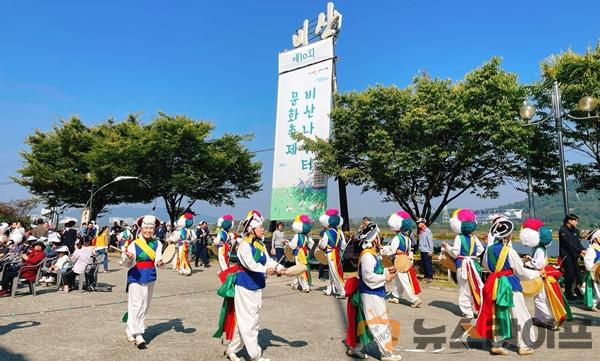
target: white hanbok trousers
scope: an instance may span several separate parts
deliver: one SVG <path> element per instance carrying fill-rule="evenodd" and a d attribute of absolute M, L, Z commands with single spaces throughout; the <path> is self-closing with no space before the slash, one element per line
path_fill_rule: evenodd
<path fill-rule="evenodd" d="M 413 303 L 419 299 L 414 293 L 410 281 L 409 277 L 410 277 L 408 273 L 397 273 L 393 284 L 392 296 L 396 298 L 400 298 L 405 291 L 407 296 L 406 299 L 411 303 Z"/>
<path fill-rule="evenodd" d="M 387 357 L 391 356 L 393 352 L 392 338 L 385 300 L 384 298 L 376 295 L 361 293 L 361 302 L 369 330 L 375 341 L 382 356 Z M 357 344 L 355 350 L 360 351 L 365 345 Z"/>
<path fill-rule="evenodd" d="M 530 321 L 531 317 L 528 310 L 522 293 L 520 292 L 513 292 L 513 298 L 514 306 L 511 310 L 511 319 L 516 320 L 517 326 L 517 347 L 522 348 L 529 347 L 524 337 L 524 331 L 528 333 L 528 343 L 535 343 L 536 341 L 535 328 Z M 502 347 L 504 339 L 498 336 L 494 336 L 493 347 Z"/>
<path fill-rule="evenodd" d="M 151 302 L 154 285 L 154 281 L 146 284 L 130 283 L 128 287 L 128 314 L 127 327 L 130 335 L 143 334 L 145 331 L 145 317 Z"/>
<path fill-rule="evenodd" d="M 258 343 L 259 323 L 259 316 L 262 305 L 262 290 L 249 290 L 236 284 L 234 302 L 235 306 L 236 328 L 234 335 L 231 342 L 228 346 L 228 353 L 236 353 L 242 350 L 245 345 L 248 354 L 252 360 L 256 360 L 261 357 L 262 351 Z"/>

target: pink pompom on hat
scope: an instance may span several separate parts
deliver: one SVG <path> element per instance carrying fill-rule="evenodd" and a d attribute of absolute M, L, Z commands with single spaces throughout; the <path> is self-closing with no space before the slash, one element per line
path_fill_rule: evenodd
<path fill-rule="evenodd" d="M 453 232 L 459 234 L 463 233 L 462 224 L 468 222 L 477 223 L 475 214 L 473 210 L 466 208 L 459 208 L 454 211 L 449 221 L 450 222 L 450 226 Z"/>
<path fill-rule="evenodd" d="M 406 211 L 404 210 L 400 210 L 390 215 L 388 219 L 388 226 L 394 231 L 400 231 L 402 227 L 403 221 L 407 220 L 411 218 L 410 214 Z"/>
<path fill-rule="evenodd" d="M 296 216 L 292 224 L 292 228 L 294 232 L 300 234 L 300 233 L 304 233 L 307 228 L 310 230 L 311 220 L 309 216 L 305 214 L 301 214 Z"/>
<path fill-rule="evenodd" d="M 334 228 L 342 226 L 344 219 L 340 216 L 340 212 L 336 209 L 332 208 L 326 210 L 324 214 L 319 217 L 319 221 L 323 227 L 330 227 Z"/>
<path fill-rule="evenodd" d="M 232 215 L 230 214 L 226 214 L 219 218 L 217 222 L 217 226 L 220 227 L 222 226 L 223 221 L 230 221 L 233 227 L 233 223 L 234 219 Z"/>

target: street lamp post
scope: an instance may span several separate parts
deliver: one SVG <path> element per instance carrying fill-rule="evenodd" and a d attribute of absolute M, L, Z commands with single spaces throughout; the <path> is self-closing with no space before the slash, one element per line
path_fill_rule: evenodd
<path fill-rule="evenodd" d="M 557 81 L 555 81 L 552 88 L 551 99 L 552 104 L 551 109 L 551 113 L 547 118 L 533 122 L 532 120 L 536 111 L 534 106 L 526 102 L 523 105 L 520 110 L 520 117 L 529 124 L 539 124 L 554 117 L 557 136 L 560 166 L 561 187 L 563 202 L 563 209 L 565 216 L 569 214 L 569 205 L 567 184 L 563 137 L 562 136 L 562 116 L 572 119 L 598 119 L 598 116 L 590 116 L 590 112 L 594 111 L 598 104 L 598 100 L 591 96 L 585 96 L 580 99 L 578 103 L 579 110 L 587 112 L 589 116 L 581 118 L 572 116 L 567 113 L 563 113 L 561 107 L 561 95 L 559 85 Z M 530 210 L 530 215 L 535 216 L 531 170 L 531 162 L 529 153 L 527 157 L 528 177 L 528 194 Z"/>
<path fill-rule="evenodd" d="M 100 191 L 110 185 L 117 182 L 128 180 L 135 180 L 139 181 L 145 185 L 146 186 L 150 188 L 150 185 L 144 180 L 138 177 L 132 176 L 119 176 L 107 183 L 102 186 L 95 191 L 93 191 L 93 184 L 92 187 L 92 192 L 90 198 L 86 203 L 84 206 L 84 211 L 88 206 L 89 203 L 89 207 L 90 219 L 91 217 L 91 209 L 93 202 L 93 196 L 97 194 Z"/>

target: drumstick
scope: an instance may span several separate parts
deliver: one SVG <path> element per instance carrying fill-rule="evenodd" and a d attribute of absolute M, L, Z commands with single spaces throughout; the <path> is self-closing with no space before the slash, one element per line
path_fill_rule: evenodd
<path fill-rule="evenodd" d="M 121 249 L 111 245 L 109 247 L 113 249 L 122 253 L 126 252 L 125 251 Z"/>

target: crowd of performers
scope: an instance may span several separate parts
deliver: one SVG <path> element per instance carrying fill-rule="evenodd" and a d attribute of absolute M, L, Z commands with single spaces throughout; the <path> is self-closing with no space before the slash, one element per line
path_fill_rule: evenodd
<path fill-rule="evenodd" d="M 559 266 L 549 265 L 546 249 L 552 241 L 552 232 L 538 219 L 530 218 L 524 222 L 518 236 L 522 244 L 532 248 L 531 255 L 521 258 L 512 247 L 513 222 L 503 217 L 494 218 L 485 245 L 473 234 L 478 226 L 474 212 L 468 209 L 457 209 L 450 218 L 450 227 L 456 234 L 453 244 L 443 243 L 442 250 L 451 270 L 456 273 L 458 288 L 458 305 L 465 319 L 473 319 L 473 328 L 480 338 L 491 340 L 491 354 L 506 355 L 505 343 L 516 328 L 517 351 L 519 355 L 531 355 L 534 351 L 529 347 L 536 339 L 535 329 L 528 323 L 556 331 L 571 315 L 569 304 L 558 283 L 561 273 Z M 421 290 L 414 268 L 410 232 L 416 227 L 408 212 L 401 210 L 389 216 L 388 225 L 396 234 L 390 242 L 383 246 L 378 225 L 367 223 L 354 238 L 361 248 L 356 276 L 344 279 L 342 259 L 347 243 L 341 228 L 343 220 L 336 209 L 329 209 L 318 219 L 325 230 L 315 249 L 315 257 L 329 266 L 329 283 L 324 291 L 325 295 L 347 300 L 347 330 L 346 334 L 347 356 L 365 359 L 364 347 L 373 342 L 379 350 L 381 360 L 400 360 L 401 356 L 394 352 L 399 337 L 387 313 L 387 303 L 399 304 L 399 298 L 404 296 L 412 308 L 422 307 Z M 253 209 L 239 225 L 240 234 L 233 232 L 234 218 L 228 214 L 218 220 L 219 229 L 214 240 L 220 270 L 218 276 L 222 284 L 217 293 L 223 298 L 217 331 L 212 337 L 220 338 L 226 346 L 223 355 L 231 361 L 241 360 L 237 355 L 244 347 L 252 360 L 267 361 L 258 343 L 259 317 L 262 305 L 262 291 L 266 286 L 266 277 L 284 275 L 292 278 L 291 288 L 308 294 L 311 285 L 310 252 L 315 243 L 309 234 L 312 228 L 312 220 L 306 215 L 297 215 L 292 226 L 295 234 L 288 247 L 296 266 L 286 268 L 282 265 L 283 257 L 277 261 L 270 257 L 264 243 L 265 231 L 261 214 Z M 154 216 L 143 216 L 138 221 L 141 231 L 136 239 L 129 243 L 123 254 L 129 268 L 127 281 L 128 295 L 128 311 L 123 318 L 127 323 L 126 338 L 140 348 L 146 348 L 143 337 L 145 316 L 151 301 L 157 267 L 163 266 L 161 243 L 152 236 L 159 222 Z M 597 308 L 600 300 L 600 286 L 595 276 L 600 257 L 600 229 L 589 234 L 590 247 L 585 252 L 586 276 L 584 302 L 588 307 Z M 182 275 L 190 275 L 186 251 L 194 236 L 192 214 L 186 213 L 178 220 L 179 229 L 170 241 L 177 246 L 172 266 Z M 534 295 L 535 314 L 531 318 L 523 294 Z M 235 265 L 229 261 L 233 251 L 238 256 Z M 386 293 L 385 283 L 390 283 L 391 292 Z M 516 321 L 517 327 L 510 327 Z"/>

